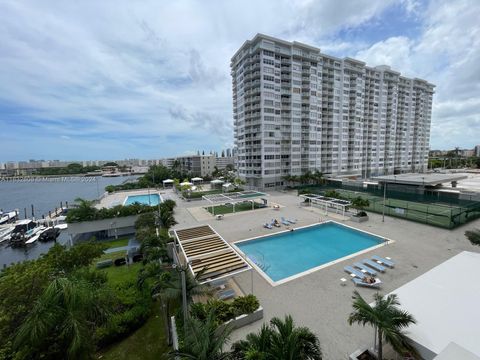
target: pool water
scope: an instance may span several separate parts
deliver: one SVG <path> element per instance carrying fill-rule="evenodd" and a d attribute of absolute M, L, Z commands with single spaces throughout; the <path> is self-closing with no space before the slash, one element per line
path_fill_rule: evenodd
<path fill-rule="evenodd" d="M 308 227 L 261 238 L 235 243 L 236 246 L 272 280 L 276 282 L 344 257 L 383 243 L 383 239 L 379 237 L 332 222 L 328 222 L 319 225 Z"/>
<path fill-rule="evenodd" d="M 154 206 L 159 204 L 162 200 L 159 194 L 143 194 L 141 195 L 133 195 L 127 196 L 126 201 L 125 199 L 124 205 L 130 205 L 134 203 L 139 203 L 145 205 L 149 205 Z"/>

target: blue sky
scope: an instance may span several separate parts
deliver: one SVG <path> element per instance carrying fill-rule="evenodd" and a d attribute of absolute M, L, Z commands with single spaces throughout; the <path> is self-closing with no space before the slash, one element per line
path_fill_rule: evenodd
<path fill-rule="evenodd" d="M 239 47 L 258 32 L 315 45 L 328 54 L 358 58 L 372 66 L 388 64 L 406 76 L 424 78 L 437 85 L 434 101 L 431 140 L 431 148 L 472 147 L 480 142 L 480 4 L 477 0 L 400 1 L 339 0 L 261 1 L 93 1 L 71 2 L 2 0 L 0 4 L 0 161 L 31 159 L 93 159 L 152 158 L 230 147 L 233 143 L 231 84 L 229 65 L 230 58 Z"/>

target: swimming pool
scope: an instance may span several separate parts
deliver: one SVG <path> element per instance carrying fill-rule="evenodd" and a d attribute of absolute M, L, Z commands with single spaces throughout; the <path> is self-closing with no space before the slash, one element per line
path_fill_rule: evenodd
<path fill-rule="evenodd" d="M 311 226 L 254 239 L 234 243 L 263 274 L 272 285 L 277 285 L 309 273 L 327 265 L 371 248 L 384 244 L 386 240 L 377 236 L 342 225 L 335 222 L 331 221 L 322 224 Z"/>
<path fill-rule="evenodd" d="M 134 203 L 139 203 L 145 205 L 149 205 L 154 206 L 159 204 L 162 200 L 161 196 L 158 194 L 142 194 L 140 195 L 133 195 L 127 196 L 124 202 L 124 205 L 130 205 Z"/>

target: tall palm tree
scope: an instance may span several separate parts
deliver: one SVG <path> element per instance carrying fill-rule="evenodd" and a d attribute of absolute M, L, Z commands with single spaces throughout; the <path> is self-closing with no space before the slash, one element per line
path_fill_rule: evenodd
<path fill-rule="evenodd" d="M 55 344 L 49 343 L 53 339 L 58 341 L 58 349 L 67 359 L 83 359 L 90 358 L 94 350 L 92 335 L 94 328 L 106 321 L 108 314 L 105 293 L 100 289 L 96 288 L 84 280 L 77 278 L 67 278 L 61 277 L 53 280 L 45 290 L 20 328 L 15 339 L 15 347 L 34 351 L 38 349 L 55 349 Z"/>
<path fill-rule="evenodd" d="M 417 323 L 415 318 L 406 311 L 402 310 L 398 307 L 400 303 L 396 294 L 391 294 L 385 297 L 377 293 L 374 296 L 375 305 L 371 306 L 361 297 L 358 291 L 354 291 L 353 300 L 353 311 L 348 318 L 348 322 L 350 325 L 357 323 L 364 326 L 368 324 L 376 328 L 378 343 L 378 359 L 383 359 L 383 341 L 390 344 L 395 351 L 402 354 L 409 352 L 412 356 L 417 356 L 417 352 L 413 346 L 409 343 L 404 331 L 409 325 Z"/>
<path fill-rule="evenodd" d="M 207 316 L 206 320 L 202 321 L 191 316 L 184 325 L 186 328 L 186 335 L 182 346 L 178 351 L 174 352 L 174 355 L 185 359 L 206 360 L 225 360 L 230 359 L 230 354 L 223 351 L 223 347 L 228 341 L 233 329 L 229 326 L 219 327 L 215 319 L 215 314 L 212 310 Z"/>
<path fill-rule="evenodd" d="M 235 343 L 232 347 L 232 355 L 234 359 L 277 360 L 321 360 L 322 358 L 320 343 L 317 337 L 307 327 L 296 327 L 291 316 L 287 315 L 283 320 L 276 317 L 272 318 L 270 322 L 270 326 L 263 326 L 258 334 L 251 334 L 247 335 L 246 339 Z"/>

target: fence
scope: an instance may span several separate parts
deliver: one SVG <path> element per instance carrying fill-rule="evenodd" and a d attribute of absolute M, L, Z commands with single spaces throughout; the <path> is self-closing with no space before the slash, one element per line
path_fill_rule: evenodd
<path fill-rule="evenodd" d="M 329 190 L 334 190 L 346 199 L 350 200 L 357 197 L 369 200 L 369 206 L 365 209 L 373 212 L 380 213 L 384 211 L 386 215 L 397 217 L 445 228 L 452 229 L 480 217 L 480 202 L 467 200 L 458 198 L 458 194 L 431 192 L 420 193 L 411 188 L 399 185 L 388 185 L 386 193 L 385 209 L 383 199 L 383 188 L 375 186 L 361 187 L 355 184 L 350 184 L 331 184 L 319 187 L 308 187 L 305 191 L 323 194 Z"/>

